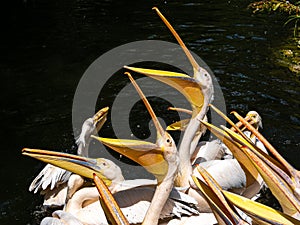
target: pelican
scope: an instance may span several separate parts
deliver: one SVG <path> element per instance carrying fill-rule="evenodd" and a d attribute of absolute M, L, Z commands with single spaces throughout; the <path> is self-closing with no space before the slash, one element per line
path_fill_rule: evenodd
<path fill-rule="evenodd" d="M 81 176 L 92 179 L 94 173 L 103 180 L 113 194 L 130 223 L 142 223 L 155 191 L 154 185 L 158 184 L 156 180 L 141 179 L 129 180 L 124 180 L 121 170 L 117 165 L 110 160 L 102 158 L 93 159 L 70 154 L 44 150 L 23 148 L 22 153 L 23 154 L 68 170 Z M 90 218 L 94 217 L 96 211 L 100 211 L 100 215 L 103 215 L 98 199 L 98 193 L 96 187 L 83 187 L 77 190 L 67 202 L 63 210 L 54 213 L 53 217 L 45 218 L 43 222 L 45 224 L 59 220 L 59 215 L 70 218 L 69 215 L 70 213 L 81 222 L 88 224 L 95 224 Z M 171 193 L 160 215 L 160 219 L 167 219 L 171 217 L 185 215 L 189 216 L 199 214 L 195 206 L 197 203 L 194 199 L 185 194 L 180 192 L 176 189 L 172 189 Z M 105 221 L 101 216 L 97 221 Z"/>
<path fill-rule="evenodd" d="M 216 140 L 208 141 L 210 142 L 204 141 L 199 143 L 192 157 L 191 157 L 193 165 L 198 164 L 202 162 L 218 159 L 226 159 L 233 158 L 232 152 L 218 139 L 214 139 Z M 246 115 L 244 119 L 252 124 L 257 130 L 262 127 L 262 119 L 258 112 L 254 111 L 249 111 Z M 244 134 L 251 139 L 254 144 L 265 152 L 267 153 L 267 150 L 266 150 L 264 145 L 256 138 L 254 134 L 248 130 L 247 131 L 244 126 L 243 130 L 242 128 Z M 242 126 L 242 122 L 239 122 L 235 124 L 238 127 Z M 210 104 L 210 105 L 213 109 L 217 110 L 214 106 Z M 233 126 L 232 128 L 230 129 L 235 130 Z M 203 124 L 201 125 L 205 127 L 206 128 Z M 207 120 L 203 121 L 207 122 Z"/>
<path fill-rule="evenodd" d="M 248 186 L 247 183 L 247 178 L 245 173 L 238 160 L 233 157 L 233 154 L 227 146 L 222 143 L 219 139 L 217 139 L 206 143 L 197 151 L 194 152 L 198 154 L 194 158 L 193 166 L 194 168 L 198 165 L 200 165 L 208 171 L 214 178 L 219 184 L 223 190 L 230 190 L 241 195 L 245 195 L 249 198 L 256 199 L 259 192 L 265 185 L 262 178 L 258 175 L 252 183 L 248 181 Z M 260 115 L 255 111 L 251 111 L 247 113 L 245 119 L 251 122 L 256 129 L 262 126 L 262 121 Z M 267 152 L 263 144 L 249 131 L 244 129 L 244 134 L 251 139 L 253 143 L 258 147 L 262 148 L 263 151 L 267 153 Z M 197 169 L 193 169 L 193 176 L 201 178 L 200 174 L 199 174 Z M 242 125 L 239 121 L 236 125 L 237 127 Z M 213 105 L 210 106 L 220 113 Z M 231 130 L 235 130 L 234 126 Z"/>
<path fill-rule="evenodd" d="M 254 146 L 253 143 L 245 141 L 240 139 L 240 137 L 231 132 L 226 130 L 234 140 L 238 141 L 244 145 L 245 147 L 241 149 L 245 155 L 249 158 L 259 172 L 273 194 L 278 200 L 282 208 L 285 213 L 298 219 L 300 219 L 300 205 L 299 184 L 300 172 L 288 163 L 268 141 L 250 124 L 241 117 L 237 112 L 233 112 L 234 115 L 263 143 L 272 154 L 275 158 L 272 158 L 259 149 Z"/>
<path fill-rule="evenodd" d="M 194 77 L 192 78 L 184 74 L 165 71 L 146 69 L 124 66 L 129 70 L 140 73 L 161 81 L 175 88 L 183 94 L 191 104 L 192 108 L 192 117 L 188 125 L 185 130 L 182 142 L 180 143 L 179 152 L 180 163 L 179 164 L 179 170 L 175 179 L 175 186 L 181 187 L 185 189 L 187 193 L 196 199 L 198 203 L 198 209 L 202 212 L 211 211 L 206 201 L 196 188 L 191 179 L 193 172 L 192 164 L 190 160 L 195 150 L 195 148 L 202 134 L 199 130 L 201 122 L 205 116 L 214 93 L 211 77 L 207 71 L 199 66 L 186 47 L 181 39 L 173 28 L 163 15 L 154 6 L 154 9 L 175 37 L 190 61 L 194 70 Z M 226 162 L 220 161 L 210 162 L 205 164 L 206 167 L 221 184 L 223 188 L 240 190 L 245 184 L 246 179 L 242 168 L 236 160 L 231 160 Z M 230 180 L 232 174 L 236 179 Z M 227 176 L 221 174 L 224 171 L 226 172 Z M 235 171 L 234 175 L 230 171 Z M 225 170 L 222 168 L 228 168 Z"/>
<path fill-rule="evenodd" d="M 161 126 L 153 110 L 148 101 L 134 80 L 128 72 L 126 72 L 131 82 L 137 91 L 144 103 L 153 121 L 157 131 L 157 139 L 155 144 L 142 141 L 122 140 L 118 140 L 103 138 L 99 138 L 100 141 L 114 150 L 132 159 L 145 167 L 150 172 L 156 176 L 158 183 L 150 205 L 142 224 L 145 225 L 149 225 L 158 224 L 159 216 L 172 190 L 174 181 L 178 168 L 179 162 L 179 158 L 174 140 Z"/>
<path fill-rule="evenodd" d="M 298 192 L 298 185 L 297 181 L 299 172 L 286 162 L 270 143 L 258 132 L 259 131 L 237 113 L 233 112 L 234 115 L 242 122 L 244 126 L 260 140 L 276 158 L 276 159 L 268 155 L 261 149 L 256 146 L 239 128 L 235 127 L 233 128 L 239 133 L 236 133 L 232 130 L 222 126 L 223 130 L 215 127 L 213 125 L 203 122 L 207 127 L 231 149 L 235 157 L 239 161 L 245 172 L 247 177 L 247 184 L 251 187 L 257 180 L 258 174 L 262 177 L 266 184 L 277 199 L 282 207 L 284 213 L 295 218 L 299 219 L 300 209 L 300 204 Z M 233 124 L 231 120 L 229 122 Z"/>
<path fill-rule="evenodd" d="M 192 173 L 192 166 L 190 162 L 190 158 L 194 151 L 202 134 L 199 130 L 200 122 L 205 116 L 208 110 L 208 106 L 213 99 L 213 95 L 214 91 L 211 77 L 207 70 L 201 67 L 200 67 L 179 36 L 172 26 L 156 7 L 153 8 L 174 36 L 182 48 L 193 67 L 194 75 L 193 78 L 185 74 L 166 71 L 146 69 L 123 66 L 132 71 L 140 73 L 161 81 L 173 87 L 183 94 L 191 104 L 192 108 L 192 117 L 185 130 L 183 138 L 179 148 L 179 155 L 180 161 L 179 168 L 179 172 L 176 177 L 175 184 L 181 187 L 188 187 L 189 185 L 190 177 Z"/>
<path fill-rule="evenodd" d="M 197 166 L 198 171 L 204 179 L 205 183 L 198 178 L 193 177 L 193 179 L 210 204 L 213 211 L 219 224 L 274 224 L 291 224 L 299 224 L 300 222 L 292 217 L 281 212 L 275 210 L 262 204 L 258 203 L 238 195 L 222 190 L 218 183 L 214 179 L 205 169 L 200 166 Z M 242 209 L 243 211 L 239 210 Z"/>
<path fill-rule="evenodd" d="M 254 199 L 258 197 L 258 193 L 265 185 L 262 178 L 257 171 L 250 163 L 246 164 L 247 160 L 243 154 L 240 154 L 238 149 L 236 145 L 231 143 L 231 142 L 226 135 L 222 134 L 218 131 L 207 125 L 208 124 L 206 121 L 202 121 L 203 124 L 209 128 L 218 138 L 224 142 L 224 144 L 217 146 L 223 148 L 225 143 L 225 148 L 235 158 L 231 159 L 232 163 L 232 172 L 230 175 L 230 171 L 227 171 L 229 176 L 231 177 L 231 183 L 235 178 L 236 184 L 234 190 L 234 192 L 245 196 Z M 232 126 L 231 131 L 239 131 L 242 136 L 251 142 L 253 141 L 247 137 L 252 136 L 251 132 L 247 131 L 243 128 L 244 132 L 242 132 L 238 127 L 242 125 L 239 121 L 236 125 L 226 116 L 215 107 L 213 105 L 209 105 L 221 116 Z M 245 119 L 254 125 L 257 130 L 261 123 L 262 125 L 261 118 L 258 113 L 254 111 L 249 111 L 246 116 Z M 217 176 L 218 176 L 217 172 L 213 173 L 209 170 L 218 170 L 213 168 L 207 168 L 203 167 L 208 170 L 221 186 L 225 189 L 223 185 L 226 185 L 227 181 L 226 179 L 218 179 Z M 216 167 L 223 168 L 222 164 L 224 164 L 224 169 L 228 161 L 226 160 L 218 160 L 214 163 Z M 259 147 L 263 147 L 262 149 L 266 154 L 266 150 L 261 142 L 257 141 L 253 144 Z M 205 149 L 203 153 L 199 152 L 199 154 L 205 156 L 209 155 L 209 150 Z M 218 153 L 218 148 L 214 148 L 216 149 L 212 149 L 214 154 Z M 240 184 L 240 188 L 237 188 L 239 184 Z M 215 142 L 220 143 L 219 140 Z M 230 155 L 228 158 L 232 158 Z M 237 171 L 241 171 L 238 174 Z M 197 176 L 199 177 L 199 173 Z M 197 169 L 196 172 L 197 175 Z"/>
<path fill-rule="evenodd" d="M 60 206 L 64 205 L 66 200 L 83 184 L 83 180 L 78 176 L 74 175 L 73 176 L 71 172 L 49 164 L 48 163 L 32 182 L 28 190 L 36 193 L 41 190 L 41 194 L 44 195 L 44 200 L 43 205 L 46 207 Z M 106 117 L 109 109 L 110 108 L 106 107 L 101 109 L 91 118 L 86 119 L 83 124 L 81 132 L 76 142 L 78 146 L 78 150 L 77 151 L 78 155 L 88 156 L 88 149 L 91 138 L 90 136 L 100 130 L 106 120 Z M 68 192 L 67 186 L 72 187 L 70 190 L 74 190 Z M 72 177 L 72 179 L 69 178 Z"/>

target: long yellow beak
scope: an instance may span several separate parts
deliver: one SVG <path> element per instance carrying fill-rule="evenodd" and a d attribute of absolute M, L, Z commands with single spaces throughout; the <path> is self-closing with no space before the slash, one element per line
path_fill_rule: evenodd
<path fill-rule="evenodd" d="M 152 119 L 157 131 L 157 140 L 155 144 L 150 142 L 135 140 L 116 139 L 96 137 L 94 135 L 93 137 L 112 149 L 136 162 L 144 167 L 148 171 L 154 175 L 157 179 L 158 183 L 162 182 L 168 172 L 169 168 L 168 162 L 165 160 L 164 155 L 165 147 L 173 143 L 174 143 L 171 137 L 162 127 L 151 106 L 141 90 L 134 80 L 128 72 L 126 73 L 143 101 Z"/>
<path fill-rule="evenodd" d="M 190 121 L 190 119 L 183 119 L 185 120 L 181 120 L 171 124 L 165 129 L 168 131 L 176 131 L 181 130 L 179 131 L 184 131 L 188 125 Z"/>
<path fill-rule="evenodd" d="M 195 183 L 204 195 L 209 201 L 212 208 L 213 212 L 220 215 L 215 217 L 218 218 L 220 225 L 223 221 L 227 224 L 249 224 L 241 220 L 228 203 L 229 202 L 242 210 L 250 217 L 251 217 L 256 224 L 287 224 L 285 225 L 299 224 L 300 222 L 292 217 L 284 213 L 278 211 L 259 203 L 246 198 L 221 189 L 217 183 L 206 170 L 198 166 L 197 168 L 199 172 L 205 180 L 206 184 L 199 179 L 193 176 Z"/>
<path fill-rule="evenodd" d="M 199 85 L 195 79 L 185 74 L 173 72 L 158 70 L 147 69 L 125 66 L 124 67 L 124 68 L 150 77 L 154 79 L 158 80 L 174 88 L 184 95 L 186 99 L 190 102 L 193 112 L 193 116 L 194 115 L 196 111 L 198 113 L 201 109 L 203 105 L 204 99 L 204 97 L 201 89 Z"/>
<path fill-rule="evenodd" d="M 198 64 L 180 37 L 172 26 L 156 7 L 153 8 L 174 36 L 185 53 L 193 68 L 194 72 L 194 76 L 193 78 L 185 74 L 167 71 L 147 69 L 124 66 L 126 68 L 132 71 L 146 75 L 150 77 L 158 80 L 167 84 L 171 86 L 177 90 L 185 96 L 190 103 L 192 107 L 194 117 L 201 109 L 203 105 L 204 101 L 204 97 L 201 89 L 199 84 L 203 79 L 203 69 Z"/>
<path fill-rule="evenodd" d="M 219 224 L 228 224 L 232 225 L 239 224 L 244 225 L 248 224 L 240 218 L 238 214 L 233 210 L 226 200 L 219 185 L 214 179 L 205 169 L 200 166 L 197 166 L 197 169 L 203 178 L 205 182 L 201 181 L 198 177 L 192 176 L 193 179 L 196 185 L 207 200 Z"/>
<path fill-rule="evenodd" d="M 155 176 L 159 183 L 162 181 L 166 174 L 168 169 L 168 163 L 164 159 L 163 154 L 163 150 L 156 144 L 144 141 L 135 140 L 121 139 L 105 138 L 93 136 L 91 136 L 115 151 L 129 158 L 139 164 L 143 166 L 147 171 L 151 173 Z"/>
<path fill-rule="evenodd" d="M 100 177 L 108 186 L 113 182 L 103 175 L 104 172 L 100 165 L 106 162 L 106 159 L 102 158 L 95 159 L 83 157 L 71 154 L 63 153 L 59 152 L 36 149 L 22 148 L 22 154 L 28 156 L 35 158 L 42 161 L 72 172 L 87 178 L 93 179 L 93 173 Z"/>
<path fill-rule="evenodd" d="M 179 44 L 182 48 L 190 62 L 194 70 L 194 78 L 195 76 L 195 75 L 201 68 L 196 61 L 180 37 L 172 26 L 168 21 L 162 14 L 157 7 L 153 7 L 152 9 L 156 11 L 156 12 L 171 32 L 176 39 Z"/>
<path fill-rule="evenodd" d="M 128 221 L 121 210 L 119 206 L 115 200 L 112 194 L 101 178 L 99 178 L 95 173 L 94 176 L 94 182 L 96 186 L 100 196 L 100 202 L 103 209 L 111 224 L 116 225 L 129 225 Z"/>
<path fill-rule="evenodd" d="M 98 131 L 102 128 L 102 127 L 106 120 L 107 115 L 109 110 L 109 107 L 105 107 L 101 109 L 93 116 L 92 120 L 93 118 L 94 125 L 95 123 Z"/>
<path fill-rule="evenodd" d="M 223 130 L 217 128 L 210 124 L 203 122 L 216 136 L 222 140 L 233 153 L 237 160 L 239 161 L 245 172 L 247 177 L 247 186 L 248 184 L 248 176 L 250 181 L 256 178 L 258 173 L 259 173 L 281 205 L 283 212 L 291 216 L 295 215 L 300 212 L 300 203 L 298 198 L 296 185 L 293 181 L 293 176 L 290 178 L 289 170 L 284 167 L 286 161 L 277 161 L 272 157 L 265 153 L 253 144 L 251 140 L 243 137 L 241 130 L 237 126 L 233 129 L 239 133 L 236 133 L 232 130 L 222 126 Z M 233 112 L 234 114 L 242 123 L 249 130 L 257 136 L 269 150 L 274 150 L 272 146 L 261 136 L 259 132 L 244 119 L 235 112 Z M 282 158 L 275 149 L 278 158 Z M 229 121 L 230 124 L 234 122 Z M 230 120 L 227 117 L 226 120 Z"/>

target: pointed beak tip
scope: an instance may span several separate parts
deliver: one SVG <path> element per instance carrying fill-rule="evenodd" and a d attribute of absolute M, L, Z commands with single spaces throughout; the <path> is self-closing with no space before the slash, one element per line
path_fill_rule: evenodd
<path fill-rule="evenodd" d="M 28 148 L 24 148 L 21 150 L 22 154 L 28 153 L 28 151 L 32 150 Z"/>

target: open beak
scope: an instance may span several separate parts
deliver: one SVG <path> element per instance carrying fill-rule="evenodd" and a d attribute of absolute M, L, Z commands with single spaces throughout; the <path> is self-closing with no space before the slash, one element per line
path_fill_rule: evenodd
<path fill-rule="evenodd" d="M 281 224 L 290 225 L 299 224 L 299 220 L 296 219 L 286 214 L 276 210 L 272 208 L 255 201 L 253 201 L 249 199 L 239 195 L 237 195 L 228 191 L 223 190 L 222 192 L 226 198 L 230 202 L 234 205 L 239 208 L 244 212 L 256 222 L 255 224 L 275 224 L 273 225 Z"/>
<path fill-rule="evenodd" d="M 222 125 L 223 130 L 216 127 L 208 123 L 202 122 L 209 129 L 220 139 L 222 140 L 233 153 L 235 157 L 240 163 L 246 174 L 251 174 L 250 178 L 256 178 L 258 173 L 259 173 L 281 205 L 283 212 L 291 216 L 294 216 L 300 213 L 300 205 L 297 193 L 297 186 L 293 181 L 293 176 L 290 178 L 292 168 L 284 165 L 285 160 L 281 161 L 277 161 L 272 157 L 261 150 L 253 144 L 251 140 L 244 138 L 240 129 L 235 127 L 236 132 L 223 126 Z M 233 112 L 234 114 L 250 132 L 254 133 L 259 140 L 270 150 L 273 150 L 271 145 L 260 134 L 257 129 L 252 126 L 242 117 L 235 112 Z M 282 158 L 277 151 L 278 158 Z M 231 125 L 232 121 L 229 121 Z M 248 185 L 248 179 L 247 181 L 247 187 Z"/>
<path fill-rule="evenodd" d="M 181 120 L 173 123 L 168 126 L 167 126 L 166 130 L 169 131 L 184 131 L 188 125 L 190 121 L 190 119 L 183 119 L 185 120 Z"/>
<path fill-rule="evenodd" d="M 109 107 L 106 107 L 101 109 L 92 117 L 93 121 L 96 126 L 98 131 L 101 129 L 107 118 L 106 118 L 108 113 Z"/>
<path fill-rule="evenodd" d="M 232 204 L 240 209 L 248 215 L 252 219 L 254 224 L 287 224 L 285 225 L 299 224 L 299 221 L 292 217 L 286 214 L 264 205 L 246 198 L 221 189 L 218 184 L 205 169 L 198 166 L 197 168 L 199 172 L 203 178 L 205 180 L 206 184 L 199 179 L 193 176 L 193 179 L 198 187 L 210 203 L 212 209 L 218 220 L 219 224 L 248 224 L 239 217 L 232 208 L 231 203 Z M 230 202 L 231 204 L 227 204 Z"/>
<path fill-rule="evenodd" d="M 193 112 L 195 111 L 198 113 L 201 109 L 203 105 L 204 99 L 204 97 L 201 89 L 199 85 L 195 79 L 185 74 L 173 72 L 158 70 L 138 68 L 134 67 L 124 66 L 124 68 L 150 77 L 154 79 L 158 80 L 174 88 L 184 95 L 185 97 L 190 103 L 192 107 Z"/>
<path fill-rule="evenodd" d="M 95 159 L 83 157 L 71 154 L 45 150 L 36 149 L 22 148 L 22 154 L 35 158 L 42 161 L 72 172 L 87 178 L 93 179 L 93 173 L 100 177 L 104 181 L 106 185 L 110 185 L 112 181 L 103 175 L 103 171 L 98 165 L 106 161 L 102 158 Z"/>
<path fill-rule="evenodd" d="M 159 184 L 164 179 L 168 171 L 169 167 L 167 162 L 164 158 L 164 153 L 165 147 L 164 145 L 165 141 L 168 141 L 169 136 L 162 127 L 151 106 L 142 92 L 134 80 L 128 72 L 126 73 L 143 101 L 152 119 L 154 124 L 157 131 L 157 140 L 155 144 L 149 142 L 137 140 L 117 139 L 105 138 L 97 137 L 93 136 L 93 137 L 112 149 L 121 154 L 127 157 L 141 165 L 148 171 L 154 175 L 157 179 Z"/>
<path fill-rule="evenodd" d="M 172 26 L 156 7 L 153 8 L 174 36 L 185 53 L 193 68 L 194 72 L 194 77 L 191 77 L 185 74 L 174 72 L 158 70 L 147 69 L 125 66 L 123 67 L 132 71 L 146 75 L 150 77 L 158 80 L 167 84 L 171 86 L 183 94 L 190 103 L 192 107 L 194 117 L 201 109 L 204 103 L 204 98 L 203 93 L 200 86 L 201 81 L 205 79 L 206 73 L 203 72 L 204 69 L 200 67 L 180 37 Z"/>
<path fill-rule="evenodd" d="M 136 140 L 122 139 L 104 138 L 100 137 L 92 136 L 94 138 L 110 148 L 115 151 L 125 156 L 144 167 L 147 171 L 151 173 L 155 176 L 159 183 L 162 181 L 166 174 L 168 169 L 168 163 L 164 159 L 163 154 L 163 150 L 156 144 L 149 142 Z"/>

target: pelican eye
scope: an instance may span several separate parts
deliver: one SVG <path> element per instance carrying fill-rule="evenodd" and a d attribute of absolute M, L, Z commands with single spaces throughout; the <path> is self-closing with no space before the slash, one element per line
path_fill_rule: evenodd
<path fill-rule="evenodd" d="M 169 145 L 170 144 L 172 143 L 170 139 L 166 139 L 166 141 Z"/>

